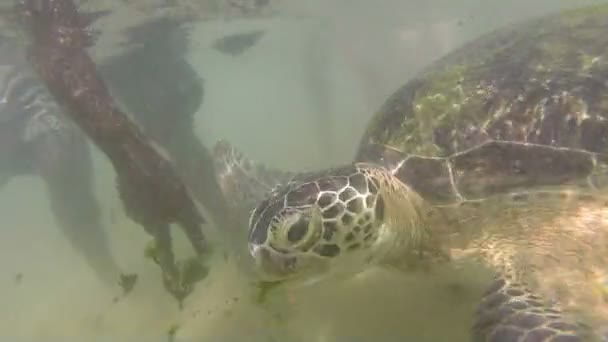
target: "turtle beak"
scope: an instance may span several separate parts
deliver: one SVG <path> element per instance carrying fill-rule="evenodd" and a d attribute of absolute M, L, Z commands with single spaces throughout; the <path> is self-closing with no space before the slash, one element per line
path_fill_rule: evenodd
<path fill-rule="evenodd" d="M 255 261 L 256 268 L 261 279 L 265 281 L 275 281 L 282 280 L 289 277 L 293 270 L 296 262 L 296 258 L 285 255 L 276 251 L 274 251 L 264 246 L 254 245 L 250 245 L 250 252 Z"/>

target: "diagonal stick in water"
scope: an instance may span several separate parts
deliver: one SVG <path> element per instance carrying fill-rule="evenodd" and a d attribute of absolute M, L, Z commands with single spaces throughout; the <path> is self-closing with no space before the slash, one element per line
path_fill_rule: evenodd
<path fill-rule="evenodd" d="M 197 254 L 203 254 L 208 250 L 201 227 L 205 221 L 169 161 L 162 157 L 140 130 L 117 106 L 97 71 L 96 65 L 85 50 L 94 43 L 93 35 L 88 27 L 94 18 L 79 13 L 72 0 L 20 0 L 17 8 L 20 18 L 32 39 L 29 55 L 30 61 L 55 98 L 66 110 L 67 114 L 109 158 L 116 172 L 118 189 L 127 215 L 133 220 L 144 227 L 156 240 L 160 250 L 159 263 L 163 271 L 165 286 L 177 299 L 183 299 L 189 290 L 181 287 L 170 240 L 169 228 L 174 222 L 183 228 Z"/>

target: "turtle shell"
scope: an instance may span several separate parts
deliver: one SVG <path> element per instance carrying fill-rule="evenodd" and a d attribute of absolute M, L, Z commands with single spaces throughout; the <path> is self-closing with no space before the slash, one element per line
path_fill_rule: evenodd
<path fill-rule="evenodd" d="M 569 10 L 520 23 L 487 34 L 465 45 L 437 61 L 391 96 L 372 120 L 361 142 L 356 160 L 401 168 L 395 173 L 427 198 L 439 196 L 438 200 L 451 202 L 473 197 L 483 197 L 489 193 L 520 187 L 563 184 L 573 180 L 583 180 L 592 174 L 605 173 L 605 154 L 608 145 L 608 4 Z"/>

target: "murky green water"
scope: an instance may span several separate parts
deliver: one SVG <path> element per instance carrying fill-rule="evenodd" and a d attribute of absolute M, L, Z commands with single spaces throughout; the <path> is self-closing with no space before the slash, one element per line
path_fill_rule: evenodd
<path fill-rule="evenodd" d="M 0 341 L 171 341 L 168 331 L 177 326 L 174 341 L 294 341 L 317 342 L 403 341 L 467 341 L 473 312 L 486 279 L 473 271 L 466 289 L 455 288 L 433 277 L 408 277 L 376 269 L 351 282 L 288 292 L 274 308 L 255 306 L 249 284 L 231 259 L 214 256 L 209 276 L 199 284 L 181 311 L 163 290 L 157 268 L 142 256 L 150 237 L 124 216 L 114 185 L 113 169 L 102 155 L 95 151 L 96 190 L 115 257 L 124 269 L 139 274 L 139 284 L 129 296 L 115 303 L 113 299 L 120 294 L 119 288 L 104 288 L 61 235 L 49 208 L 43 183 L 36 177 L 14 177 L 0 192 L 0 230 Z M 350 161 L 367 121 L 388 95 L 426 64 L 475 36 L 509 22 L 567 7 L 602 1 L 543 0 L 531 1 L 418 1 L 292 0 L 278 5 L 280 16 L 212 21 L 196 24 L 191 31 L 192 46 L 188 58 L 205 82 L 205 97 L 196 117 L 196 133 L 209 148 L 219 139 L 227 139 L 250 157 L 273 166 L 294 170 L 318 168 Z M 229 33 L 262 29 L 266 33 L 255 46 L 236 56 L 223 54 L 212 47 L 214 40 Z M 216 227 L 206 226 L 206 233 L 218 245 L 222 235 Z M 190 253 L 184 237 L 175 229 L 180 254 Z M 231 245 L 222 248 L 247 248 L 245 243 Z"/>

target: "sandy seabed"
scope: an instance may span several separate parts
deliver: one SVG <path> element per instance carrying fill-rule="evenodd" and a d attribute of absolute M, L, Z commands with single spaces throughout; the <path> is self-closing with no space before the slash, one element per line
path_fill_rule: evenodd
<path fill-rule="evenodd" d="M 277 293 L 276 306 L 261 306 L 254 304 L 251 288 L 234 263 L 218 255 L 210 262 L 211 272 L 186 301 L 181 312 L 174 301 L 162 289 L 157 268 L 142 257 L 142 251 L 149 238 L 139 228 L 108 208 L 108 215 L 113 217 L 114 224 L 108 223 L 115 255 L 126 271 L 139 273 L 139 281 L 132 293 L 115 303 L 113 299 L 120 294 L 119 286 L 110 289 L 100 286 L 90 271 L 71 249 L 53 224 L 44 199 L 40 194 L 44 190 L 37 180 L 24 178 L 11 182 L 0 198 L 0 215 L 3 219 L 0 246 L 0 260 L 2 272 L 0 279 L 0 341 L 171 341 L 167 332 L 174 326 L 178 327 L 173 341 L 260 341 L 311 342 L 402 341 L 410 336 L 412 341 L 466 341 L 473 311 L 482 289 L 482 282 L 457 293 L 443 281 L 429 277 L 404 277 L 381 270 L 373 270 L 359 278 L 346 283 L 294 291 L 282 302 L 282 293 Z M 178 241 L 179 246 L 186 246 L 182 236 Z"/>

